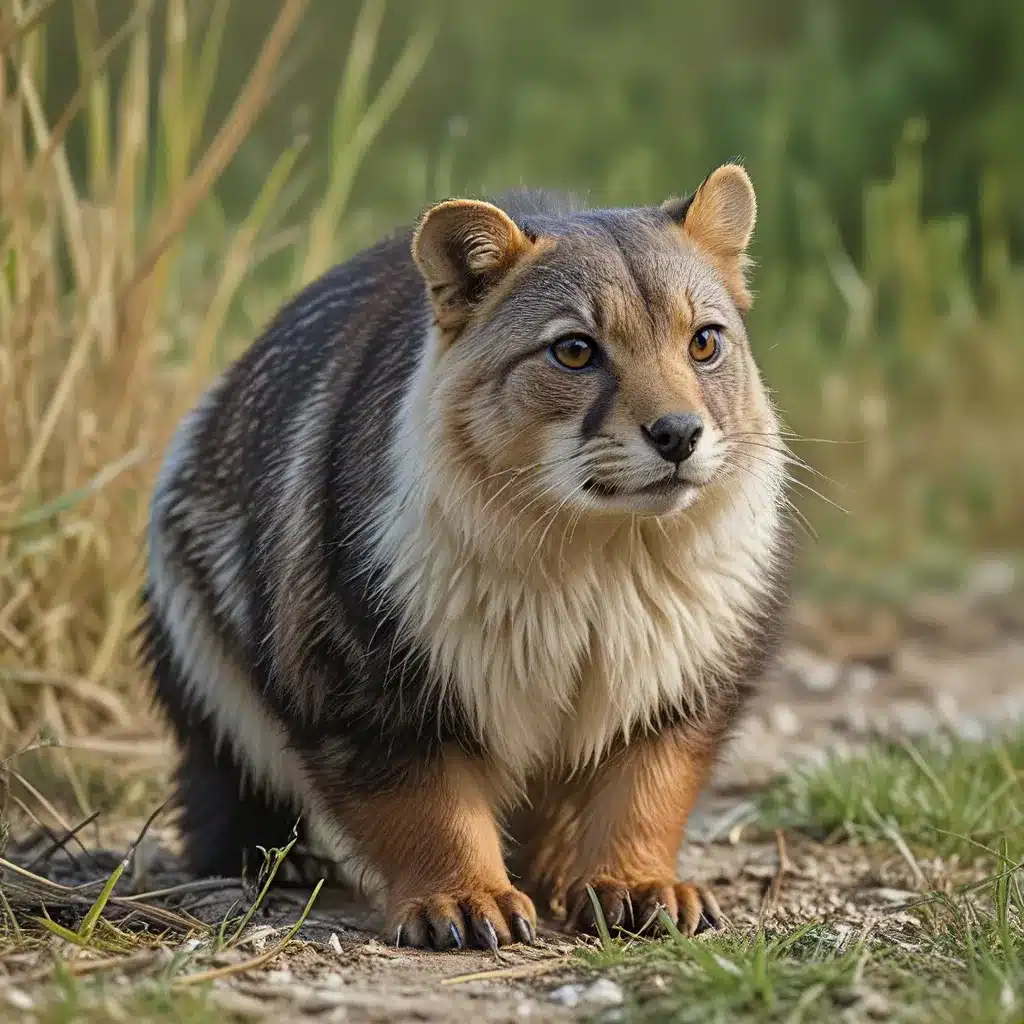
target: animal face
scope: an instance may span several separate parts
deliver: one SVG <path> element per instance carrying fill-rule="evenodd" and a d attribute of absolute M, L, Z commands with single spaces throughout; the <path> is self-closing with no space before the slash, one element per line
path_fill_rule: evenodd
<path fill-rule="evenodd" d="M 495 206 L 457 200 L 429 211 L 415 236 L 414 254 L 431 291 L 437 324 L 436 350 L 429 370 L 432 414 L 442 437 L 437 457 L 453 460 L 502 502 L 590 514 L 668 515 L 688 509 L 710 488 L 742 472 L 755 473 L 759 446 L 768 447 L 777 426 L 746 337 L 743 315 L 750 301 L 743 281 L 744 253 L 753 226 L 755 198 L 743 171 L 727 166 L 708 179 L 690 202 L 651 209 L 607 211 L 530 218 L 520 227 Z"/>

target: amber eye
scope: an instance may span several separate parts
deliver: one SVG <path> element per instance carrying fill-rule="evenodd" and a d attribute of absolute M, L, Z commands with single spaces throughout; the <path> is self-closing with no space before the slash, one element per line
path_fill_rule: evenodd
<path fill-rule="evenodd" d="M 595 360 L 596 349 L 595 344 L 585 337 L 578 335 L 571 335 L 563 338 L 553 343 L 548 350 L 551 358 L 561 366 L 571 370 L 583 370 Z"/>
<path fill-rule="evenodd" d="M 697 332 L 690 341 L 689 348 L 690 357 L 696 362 L 702 364 L 707 364 L 715 360 L 721 352 L 722 344 L 719 329 L 712 327 L 706 327 Z"/>

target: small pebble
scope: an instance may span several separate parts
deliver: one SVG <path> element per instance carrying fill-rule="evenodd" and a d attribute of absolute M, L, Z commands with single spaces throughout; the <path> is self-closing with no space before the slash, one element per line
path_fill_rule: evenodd
<path fill-rule="evenodd" d="M 936 722 L 934 714 L 925 705 L 914 702 L 907 702 L 892 707 L 892 716 L 897 729 L 912 737 L 922 737 L 935 731 Z"/>
<path fill-rule="evenodd" d="M 819 693 L 826 692 L 835 688 L 840 679 L 840 670 L 837 664 L 804 648 L 797 647 L 786 654 L 786 664 L 790 671 L 807 691 Z"/>
<path fill-rule="evenodd" d="M 982 561 L 971 569 L 965 582 L 964 590 L 969 600 L 977 601 L 999 597 L 1012 593 L 1016 584 L 1016 573 L 1013 565 L 1004 561 L 992 559 Z"/>
<path fill-rule="evenodd" d="M 935 709 L 943 723 L 948 726 L 955 724 L 959 717 L 960 713 L 959 703 L 953 694 L 946 692 L 939 692 L 936 696 L 934 701 Z"/>
<path fill-rule="evenodd" d="M 800 731 L 800 719 L 788 705 L 780 704 L 772 708 L 769 715 L 769 720 L 772 730 L 783 736 L 792 737 Z"/>
<path fill-rule="evenodd" d="M 914 891 L 903 889 L 881 887 L 873 890 L 874 894 L 880 899 L 889 903 L 905 903 L 913 900 L 921 895 Z"/>
<path fill-rule="evenodd" d="M 866 995 L 861 1005 L 867 1016 L 873 1020 L 885 1020 L 890 1017 L 891 1012 L 888 1000 L 881 993 L 872 991 Z"/>
<path fill-rule="evenodd" d="M 1014 1008 L 1016 1001 L 1016 997 L 1013 988 L 1005 981 L 1000 989 L 1000 1002 L 1001 1008 L 1008 1012 Z"/>
<path fill-rule="evenodd" d="M 5 995 L 7 1002 L 16 1009 L 27 1011 L 32 1010 L 35 1004 L 31 997 L 26 993 L 19 989 L 11 987 L 6 990 Z"/>
<path fill-rule="evenodd" d="M 591 1005 L 610 1006 L 621 1005 L 624 1001 L 624 995 L 620 985 L 609 979 L 603 978 L 596 981 L 586 989 L 583 995 L 583 1002 Z"/>
<path fill-rule="evenodd" d="M 623 1003 L 624 995 L 620 986 L 609 979 L 602 978 L 587 986 L 580 984 L 566 984 L 549 993 L 549 998 L 553 1001 L 570 1008 L 574 1008 L 581 1005 L 598 1006 L 617 1006 Z"/>
<path fill-rule="evenodd" d="M 328 944 L 332 952 L 339 955 L 343 952 L 340 941 L 336 933 L 332 932 L 329 939 Z"/>
<path fill-rule="evenodd" d="M 583 995 L 584 987 L 578 984 L 568 984 L 559 987 L 549 993 L 550 1000 L 570 1008 L 574 1008 L 579 1005 Z"/>
<path fill-rule="evenodd" d="M 832 994 L 832 1000 L 837 1006 L 844 1007 L 851 1006 L 859 1002 L 863 994 L 860 988 L 856 986 L 844 986 L 834 990 Z"/>
<path fill-rule="evenodd" d="M 840 988 L 834 991 L 832 995 L 833 1002 L 839 1007 L 856 1007 L 860 1018 L 864 1015 L 873 1020 L 883 1020 L 888 1018 L 891 1012 L 887 999 L 880 993 L 861 984 L 855 984 Z"/>
<path fill-rule="evenodd" d="M 856 662 L 848 665 L 844 670 L 843 677 L 846 686 L 851 692 L 862 694 L 874 689 L 878 680 L 878 674 L 877 670 L 868 665 Z"/>
<path fill-rule="evenodd" d="M 975 742 L 985 740 L 987 732 L 982 722 L 976 718 L 969 716 L 964 716 L 959 719 L 953 724 L 956 732 L 961 739 Z"/>

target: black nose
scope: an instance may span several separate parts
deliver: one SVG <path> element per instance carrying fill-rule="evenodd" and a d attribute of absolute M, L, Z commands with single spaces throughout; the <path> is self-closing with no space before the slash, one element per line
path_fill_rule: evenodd
<path fill-rule="evenodd" d="M 704 427 L 701 418 L 695 413 L 662 415 L 646 432 L 648 437 L 655 448 L 664 459 L 677 464 L 685 460 L 693 453 L 702 434 Z"/>

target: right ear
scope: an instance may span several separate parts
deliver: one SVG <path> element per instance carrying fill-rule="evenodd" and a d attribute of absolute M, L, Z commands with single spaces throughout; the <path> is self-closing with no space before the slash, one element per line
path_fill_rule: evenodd
<path fill-rule="evenodd" d="M 751 300 L 745 273 L 749 262 L 747 251 L 756 220 L 756 199 L 753 186 L 745 170 L 737 164 L 727 164 L 719 167 L 704 180 L 692 197 L 682 201 L 667 201 L 662 207 L 688 237 L 702 249 L 722 275 L 739 309 L 744 313 L 749 310 Z"/>
<path fill-rule="evenodd" d="M 419 222 L 412 239 L 412 255 L 428 287 L 438 327 L 443 331 L 455 332 L 462 328 L 475 307 L 529 249 L 533 244 L 507 214 L 492 204 L 480 201 L 455 199 L 443 202 L 429 209 Z"/>

